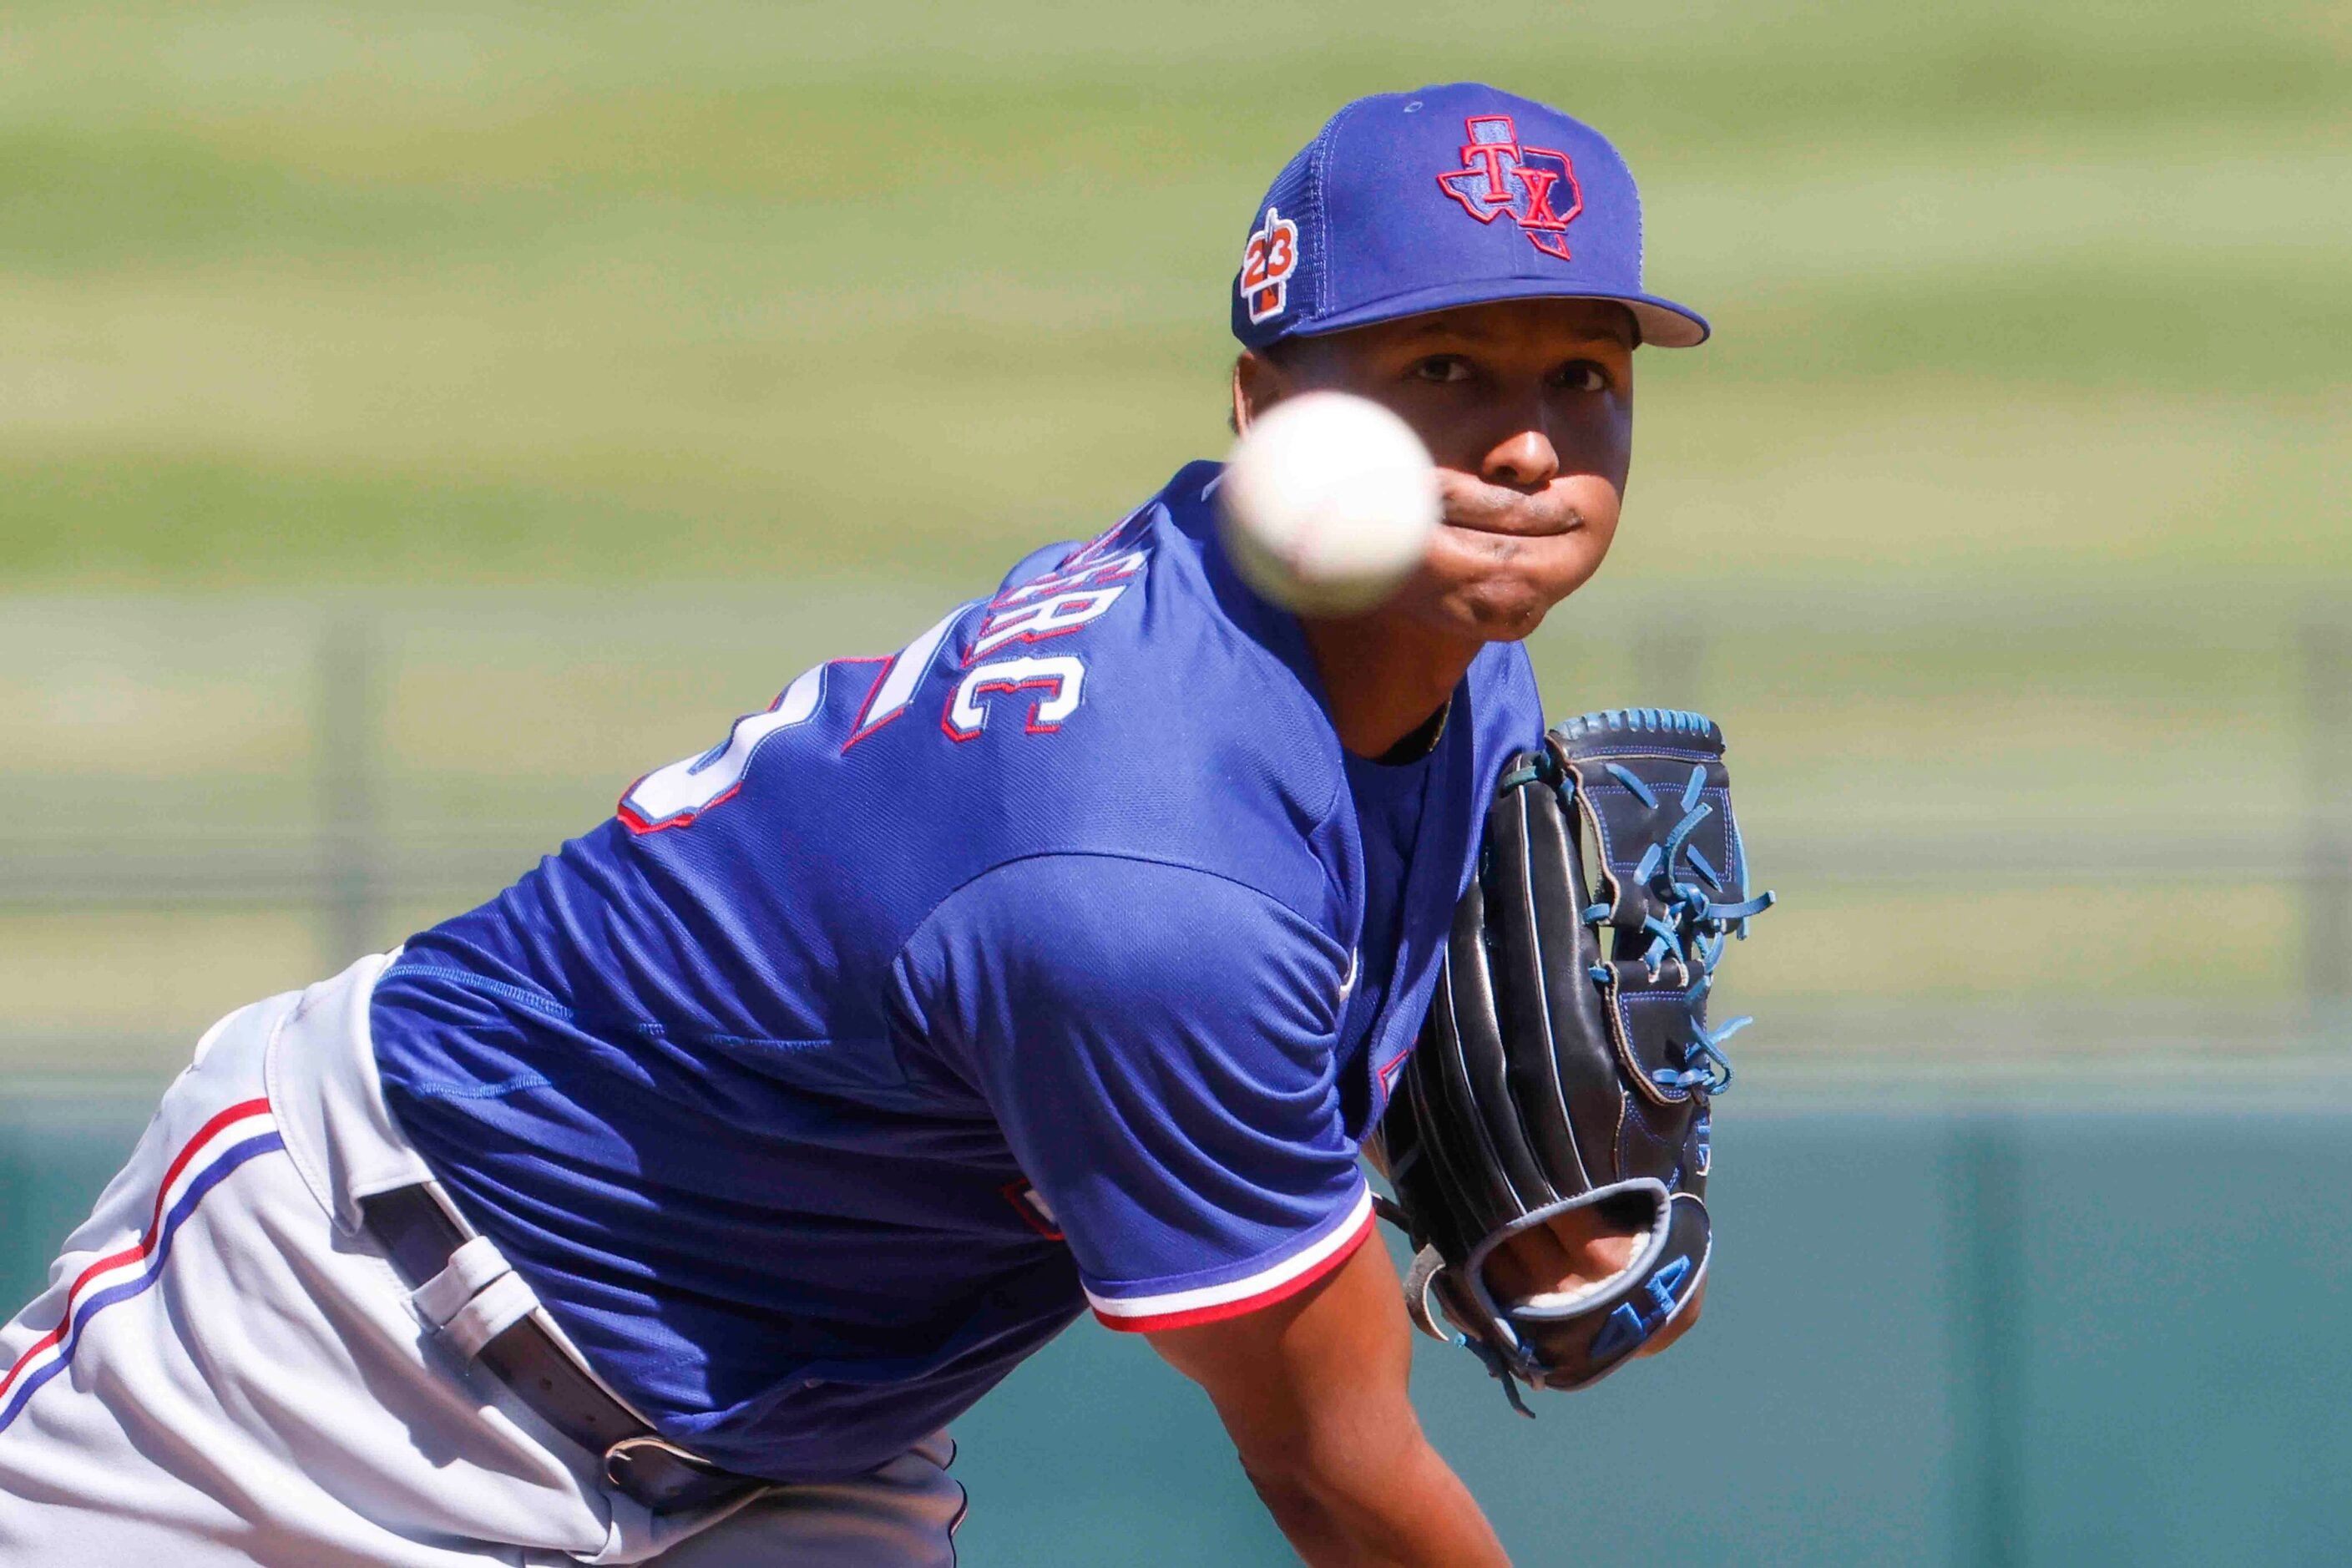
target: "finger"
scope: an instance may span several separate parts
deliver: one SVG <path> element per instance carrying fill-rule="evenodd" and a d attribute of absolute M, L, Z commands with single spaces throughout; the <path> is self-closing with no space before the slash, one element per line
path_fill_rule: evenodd
<path fill-rule="evenodd" d="M 1697 1323 L 1702 1313 L 1707 1285 L 1704 1278 L 1697 1291 L 1682 1303 L 1637 1353 L 1637 1356 L 1649 1356 L 1662 1352 L 1672 1345 Z"/>
<path fill-rule="evenodd" d="M 1488 1266 L 1489 1279 L 1507 1300 L 1519 1300 L 1571 1287 L 1577 1260 L 1549 1226 L 1538 1226 L 1515 1237 L 1496 1251 Z"/>

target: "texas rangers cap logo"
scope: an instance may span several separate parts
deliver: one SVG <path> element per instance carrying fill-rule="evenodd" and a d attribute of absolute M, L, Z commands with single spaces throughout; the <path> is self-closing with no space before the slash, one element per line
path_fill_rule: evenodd
<path fill-rule="evenodd" d="M 1297 226 L 1269 205 L 1261 226 L 1248 237 L 1238 284 L 1251 323 L 1261 322 L 1285 310 L 1287 286 L 1298 265 Z"/>
<path fill-rule="evenodd" d="M 1511 115 L 1471 116 L 1465 120 L 1467 141 L 1461 150 L 1462 168 L 1437 175 L 1440 185 L 1484 225 L 1507 213 L 1538 249 L 1563 260 L 1570 258 L 1564 230 L 1582 210 L 1581 192 L 1565 153 L 1520 145 Z"/>

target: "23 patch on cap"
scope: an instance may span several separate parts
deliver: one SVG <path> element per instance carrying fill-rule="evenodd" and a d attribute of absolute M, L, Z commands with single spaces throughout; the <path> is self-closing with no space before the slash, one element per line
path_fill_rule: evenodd
<path fill-rule="evenodd" d="M 1250 321 L 1256 324 L 1282 312 L 1286 307 L 1287 286 L 1298 265 L 1297 227 L 1269 204 L 1261 226 L 1248 237 L 1238 284 Z"/>

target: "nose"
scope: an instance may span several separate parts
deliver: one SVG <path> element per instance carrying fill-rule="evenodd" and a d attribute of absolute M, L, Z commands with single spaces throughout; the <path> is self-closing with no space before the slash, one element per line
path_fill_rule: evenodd
<path fill-rule="evenodd" d="M 1530 427 L 1513 434 L 1489 449 L 1482 466 L 1482 478 L 1494 484 L 1531 491 L 1539 489 L 1549 484 L 1559 472 L 1559 459 L 1556 449 L 1543 430 Z"/>

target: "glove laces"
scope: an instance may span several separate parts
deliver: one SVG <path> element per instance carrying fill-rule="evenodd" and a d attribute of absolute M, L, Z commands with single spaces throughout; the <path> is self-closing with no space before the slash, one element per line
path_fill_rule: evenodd
<path fill-rule="evenodd" d="M 1768 891 L 1743 900 L 1726 900 L 1727 879 L 1690 840 L 1696 829 L 1715 813 L 1704 797 L 1706 773 L 1704 765 L 1695 765 L 1678 800 L 1669 808 L 1649 784 L 1620 763 L 1606 763 L 1603 769 L 1650 813 L 1674 812 L 1672 826 L 1644 849 L 1630 875 L 1660 908 L 1639 927 L 1650 939 L 1639 960 L 1654 982 L 1669 958 L 1694 978 L 1686 995 L 1695 1037 L 1678 1043 L 1680 1064 L 1651 1070 L 1651 1079 L 1666 1091 L 1699 1090 L 1712 1097 L 1728 1089 L 1734 1075 L 1722 1044 L 1753 1019 L 1743 1016 L 1710 1029 L 1696 1021 L 1727 941 L 1746 938 L 1748 921 L 1772 906 L 1776 897 Z M 1603 900 L 1587 907 L 1583 917 L 1590 925 L 1607 921 L 1613 905 Z M 1613 977 L 1608 964 L 1595 964 L 1591 973 L 1604 986 Z"/>

